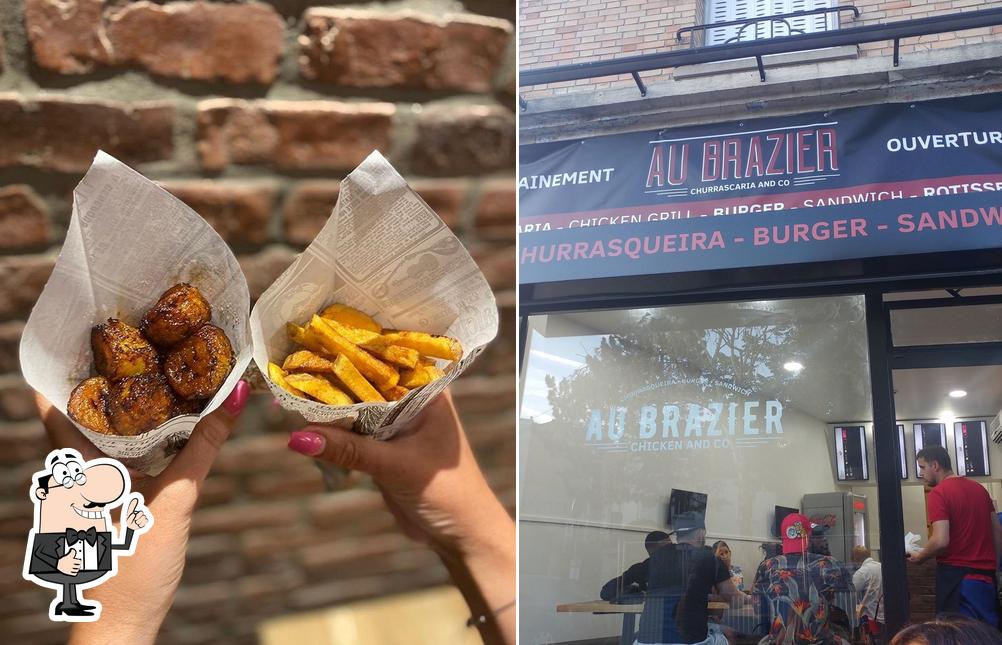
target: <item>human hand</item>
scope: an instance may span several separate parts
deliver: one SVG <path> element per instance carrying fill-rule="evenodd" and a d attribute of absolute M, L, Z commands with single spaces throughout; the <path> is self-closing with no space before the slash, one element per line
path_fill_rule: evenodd
<path fill-rule="evenodd" d="M 381 491 L 388 507 L 408 537 L 427 543 L 439 553 L 466 598 L 475 617 L 485 616 L 485 622 L 477 621 L 486 642 L 514 643 L 515 553 L 514 522 L 492 492 L 476 462 L 449 394 L 445 392 L 429 404 L 407 429 L 389 441 L 377 441 L 342 428 L 312 425 L 291 434 L 289 449 L 350 469 L 369 473 Z"/>
<path fill-rule="evenodd" d="M 140 506 L 138 495 L 131 500 L 122 520 L 124 526 L 138 532 L 148 528 L 142 540 L 136 540 L 134 554 L 118 561 L 118 574 L 88 591 L 88 597 L 102 602 L 101 621 L 73 624 L 70 643 L 100 643 L 113 642 L 152 643 L 171 605 L 183 571 L 192 514 L 203 483 L 220 448 L 229 435 L 248 398 L 249 384 L 241 380 L 221 407 L 198 423 L 185 446 L 162 473 L 154 477 L 129 469 L 133 492 L 141 493 L 148 507 Z M 106 456 L 99 450 L 62 414 L 40 395 L 36 395 L 37 407 L 53 447 L 73 447 L 87 460 Z"/>
<path fill-rule="evenodd" d="M 76 553 L 76 551 L 72 551 L 59 559 L 56 566 L 57 570 L 63 574 L 73 576 L 77 575 L 81 566 L 81 562 Z"/>

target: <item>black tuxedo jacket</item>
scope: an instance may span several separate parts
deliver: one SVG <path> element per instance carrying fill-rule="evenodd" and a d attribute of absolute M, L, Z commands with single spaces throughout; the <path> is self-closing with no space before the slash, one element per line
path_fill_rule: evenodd
<path fill-rule="evenodd" d="M 65 532 L 61 533 L 37 533 L 34 538 L 29 564 L 29 574 L 50 573 L 58 573 L 56 566 L 59 559 L 66 555 Z M 127 550 L 131 545 L 134 535 L 134 530 L 127 529 L 124 544 L 112 544 L 110 532 L 97 532 L 97 550 L 98 566 L 96 570 L 103 571 L 110 571 L 112 564 L 111 551 L 116 550 Z"/>

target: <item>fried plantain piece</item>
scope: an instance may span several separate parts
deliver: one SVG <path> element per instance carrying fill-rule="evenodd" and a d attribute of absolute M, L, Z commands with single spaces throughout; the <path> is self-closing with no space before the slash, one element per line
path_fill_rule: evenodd
<path fill-rule="evenodd" d="M 396 401 L 405 397 L 409 391 L 409 388 L 398 385 L 390 389 L 381 391 L 381 393 L 387 401 Z"/>
<path fill-rule="evenodd" d="M 371 380 L 377 387 L 387 389 L 396 385 L 399 379 L 399 371 L 369 354 L 339 334 L 326 320 L 315 315 L 312 319 L 310 325 L 310 330 L 316 334 L 318 340 L 328 352 L 336 354 L 344 354 L 364 376 Z"/>
<path fill-rule="evenodd" d="M 193 415 L 200 414 L 208 401 L 204 399 L 182 400 L 178 399 L 172 416 Z"/>
<path fill-rule="evenodd" d="M 164 376 L 158 373 L 149 373 L 120 379 L 111 384 L 108 408 L 108 415 L 115 433 L 124 436 L 133 436 L 144 433 L 155 428 L 170 418 L 176 410 L 177 401 Z"/>
<path fill-rule="evenodd" d="M 345 393 L 325 378 L 309 374 L 303 373 L 299 374 L 290 374 L 286 376 L 286 380 L 289 385 L 302 391 L 317 400 L 332 405 L 345 406 L 353 404 L 352 399 Z"/>
<path fill-rule="evenodd" d="M 347 326 L 369 331 L 377 334 L 381 333 L 382 329 L 380 325 L 371 317 L 359 310 L 341 303 L 335 303 L 322 310 L 319 314 L 322 318 L 333 320 Z"/>
<path fill-rule="evenodd" d="M 188 337 L 211 320 L 211 307 L 197 288 L 185 283 L 180 283 L 170 288 L 161 295 L 157 302 L 143 317 L 140 328 L 149 340 L 161 347 L 169 347 Z"/>
<path fill-rule="evenodd" d="M 335 374 L 335 367 L 333 362 L 308 350 L 302 350 L 293 353 L 287 356 L 281 368 L 287 372 L 301 372 L 324 373 Z"/>
<path fill-rule="evenodd" d="M 428 384 L 444 375 L 441 369 L 434 366 L 421 365 L 411 370 L 403 370 L 401 373 L 399 384 L 405 387 L 413 389 Z"/>
<path fill-rule="evenodd" d="M 410 331 L 397 331 L 399 332 L 384 333 L 381 337 L 391 344 L 407 347 L 415 350 L 424 355 L 449 360 L 458 360 L 462 358 L 463 350 L 459 341 L 450 337 Z"/>
<path fill-rule="evenodd" d="M 111 380 L 152 372 L 158 370 L 158 355 L 155 349 L 139 330 L 117 319 L 109 318 L 106 322 L 93 326 L 91 334 L 91 345 L 94 357 L 95 368 L 100 375 Z"/>
<path fill-rule="evenodd" d="M 275 363 L 269 362 L 268 366 L 269 378 L 276 384 L 291 394 L 302 398 L 306 398 L 306 394 L 300 390 L 290 385 L 285 378 L 289 375 L 284 370 Z"/>
<path fill-rule="evenodd" d="M 209 398 L 220 388 L 233 366 L 234 358 L 232 347 L 223 330 L 211 324 L 205 324 L 193 334 L 170 349 L 164 363 L 164 372 L 169 383 L 179 397 L 183 399 Z"/>
<path fill-rule="evenodd" d="M 385 402 L 385 398 L 372 386 L 344 354 L 340 354 L 334 362 L 334 372 L 337 377 L 349 390 L 360 402 Z"/>
<path fill-rule="evenodd" d="M 85 379 L 72 391 L 67 407 L 67 412 L 70 418 L 90 430 L 104 434 L 114 434 L 108 415 L 108 406 L 110 385 L 107 379 L 101 376 Z"/>

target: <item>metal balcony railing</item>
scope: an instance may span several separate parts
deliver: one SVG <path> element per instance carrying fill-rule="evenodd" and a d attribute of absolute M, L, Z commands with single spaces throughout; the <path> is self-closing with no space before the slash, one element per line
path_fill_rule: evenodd
<path fill-rule="evenodd" d="M 834 7 L 812 9 L 738 20 L 697 25 L 679 29 L 676 33 L 676 40 L 681 44 L 684 34 L 690 34 L 689 47 L 695 49 L 697 41 L 696 34 L 701 34 L 704 38 L 708 30 L 740 26 L 736 33 L 721 44 L 725 45 L 737 42 L 746 42 L 744 38 L 747 28 L 753 27 L 757 30 L 759 24 L 767 23 L 769 31 L 768 39 L 808 33 L 804 29 L 793 26 L 790 21 L 799 18 L 817 15 L 833 14 L 837 15 L 849 11 L 853 12 L 855 19 L 861 15 L 857 7 L 850 5 Z M 779 23 L 785 26 L 785 33 L 776 34 L 776 27 Z M 757 40 L 762 38 L 757 36 L 751 40 Z"/>

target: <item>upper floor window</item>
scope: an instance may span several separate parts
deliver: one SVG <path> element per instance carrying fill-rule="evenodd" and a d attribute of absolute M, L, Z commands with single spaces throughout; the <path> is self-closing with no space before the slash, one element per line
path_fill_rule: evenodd
<path fill-rule="evenodd" d="M 739 25 L 707 29 L 705 45 L 717 45 L 765 39 L 784 36 L 833 30 L 838 28 L 838 15 L 833 12 L 788 18 L 781 18 L 770 21 L 764 20 L 744 26 Z M 766 17 L 812 9 L 836 7 L 835 0 L 706 0 L 707 24 Z"/>

